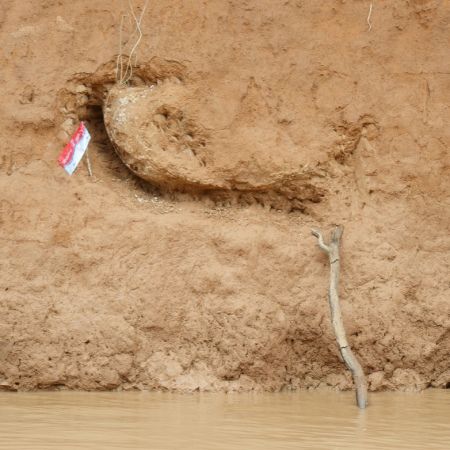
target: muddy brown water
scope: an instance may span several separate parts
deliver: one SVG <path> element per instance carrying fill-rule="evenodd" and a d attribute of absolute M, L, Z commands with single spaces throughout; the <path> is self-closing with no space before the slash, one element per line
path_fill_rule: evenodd
<path fill-rule="evenodd" d="M 209 394 L 179 395 L 163 393 L 84 393 L 76 392 L 0 393 L 0 450 L 89 449 L 95 450 L 128 449 L 191 449 L 195 450 L 228 449 L 363 449 L 450 449 L 450 390 L 429 390 L 422 393 L 380 393 L 370 395 L 370 407 L 365 411 L 360 411 L 355 407 L 353 393 L 311 392 L 268 394 Z"/>

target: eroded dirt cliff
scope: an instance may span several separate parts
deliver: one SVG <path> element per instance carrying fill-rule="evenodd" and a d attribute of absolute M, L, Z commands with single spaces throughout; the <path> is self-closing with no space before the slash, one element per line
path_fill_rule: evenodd
<path fill-rule="evenodd" d="M 448 56 L 450 2 L 435 0 L 375 1 L 368 26 L 369 1 L 261 0 L 162 0 L 151 4 L 142 23 L 144 34 L 131 89 L 163 93 L 157 106 L 140 104 L 135 124 L 137 132 L 117 137 L 116 148 L 135 173 L 148 172 L 150 184 L 136 178 L 117 156 L 106 132 L 102 115 L 114 84 L 121 18 L 128 6 L 119 0 L 30 0 L 26 2 L 3 0 L 0 15 L 2 101 L 0 105 L 0 387 L 7 389 L 57 388 L 100 389 L 247 390 L 322 387 L 350 388 L 352 383 L 340 360 L 332 332 L 326 296 L 328 277 L 327 261 L 310 233 L 311 226 L 328 230 L 335 223 L 343 224 L 341 303 L 349 340 L 368 374 L 371 389 L 419 389 L 429 386 L 444 387 L 449 385 L 450 154 L 450 60 Z M 54 162 L 79 120 L 84 120 L 93 136 L 90 152 L 94 177 L 89 177 L 83 163 L 71 178 Z M 170 165 L 169 179 L 153 179 L 154 167 L 127 160 L 128 150 L 140 142 L 136 133 L 156 124 L 160 151 L 173 151 L 156 169 Z"/>

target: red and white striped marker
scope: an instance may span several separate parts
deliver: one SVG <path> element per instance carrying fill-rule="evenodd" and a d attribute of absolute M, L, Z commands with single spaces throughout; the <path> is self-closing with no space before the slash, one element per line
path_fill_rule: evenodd
<path fill-rule="evenodd" d="M 69 175 L 72 175 L 85 153 L 88 147 L 89 142 L 91 137 L 84 123 L 81 122 L 77 130 L 59 156 L 58 161 L 59 165 L 64 168 Z"/>

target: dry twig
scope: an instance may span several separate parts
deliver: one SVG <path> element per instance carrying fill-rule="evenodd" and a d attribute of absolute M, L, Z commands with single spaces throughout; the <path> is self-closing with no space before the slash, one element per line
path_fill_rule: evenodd
<path fill-rule="evenodd" d="M 346 365 L 352 374 L 356 389 L 357 406 L 364 409 L 367 405 L 367 386 L 364 372 L 359 362 L 351 349 L 347 340 L 341 312 L 338 294 L 338 287 L 340 267 L 339 248 L 343 230 L 343 226 L 338 226 L 333 230 L 331 240 L 329 244 L 325 244 L 322 234 L 319 230 L 312 230 L 312 234 L 317 237 L 319 247 L 328 255 L 330 264 L 330 277 L 329 294 L 328 296 L 331 313 L 332 324 L 341 355 Z"/>
<path fill-rule="evenodd" d="M 86 151 L 86 155 L 85 153 L 87 166 L 89 176 L 92 177 L 93 175 L 91 165 L 89 154 L 87 149 Z"/>

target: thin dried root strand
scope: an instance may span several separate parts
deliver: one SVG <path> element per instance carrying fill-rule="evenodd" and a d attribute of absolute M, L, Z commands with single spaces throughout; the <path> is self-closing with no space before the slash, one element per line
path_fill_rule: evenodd
<path fill-rule="evenodd" d="M 130 38 L 131 40 L 137 32 L 138 38 L 132 47 L 128 57 L 125 68 L 124 67 L 124 58 L 123 51 L 124 47 L 123 38 L 123 31 L 124 19 L 129 16 L 125 15 L 122 15 L 120 28 L 119 45 L 119 52 L 116 63 L 116 82 L 123 85 L 127 84 L 131 79 L 133 75 L 133 58 L 135 67 L 137 64 L 137 50 L 142 40 L 143 34 L 141 26 L 144 15 L 148 6 L 149 0 L 146 0 L 140 15 L 139 14 L 139 19 L 136 15 L 134 7 L 131 0 L 128 0 L 129 7 L 135 26 L 135 28 Z"/>
<path fill-rule="evenodd" d="M 371 31 L 372 26 L 371 21 L 371 16 L 373 7 L 373 3 L 371 2 L 370 4 L 369 11 L 367 19 L 367 23 L 369 27 L 368 31 Z"/>
<path fill-rule="evenodd" d="M 136 59 L 136 65 L 137 61 L 137 57 L 135 53 L 141 42 L 143 35 L 141 27 L 142 20 L 143 18 L 149 2 L 149 0 L 146 0 L 144 6 L 138 20 L 131 1 L 129 0 L 129 4 L 130 10 L 134 20 L 136 28 L 135 29 L 138 33 L 138 38 L 133 47 L 128 58 L 128 62 L 122 82 L 124 84 L 128 83 L 132 77 L 133 73 L 133 55 Z"/>
<path fill-rule="evenodd" d="M 121 17 L 121 21 L 119 33 L 119 52 L 116 63 L 116 82 L 121 83 L 123 79 L 123 26 L 126 15 L 122 15 Z"/>

